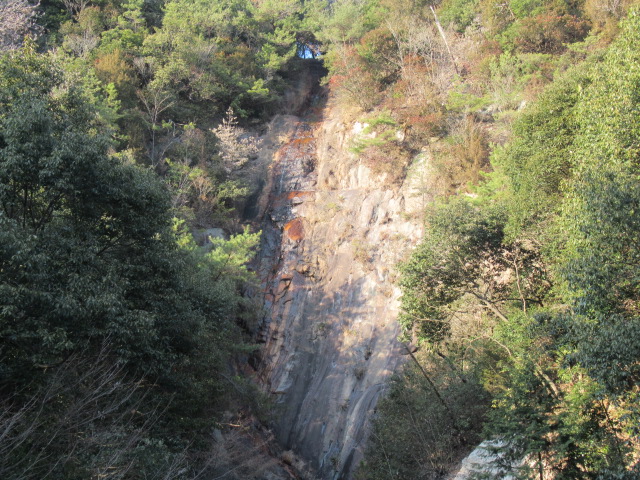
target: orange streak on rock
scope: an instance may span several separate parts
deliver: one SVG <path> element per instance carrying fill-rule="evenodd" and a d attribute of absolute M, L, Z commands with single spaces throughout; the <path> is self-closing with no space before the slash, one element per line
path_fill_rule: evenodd
<path fill-rule="evenodd" d="M 316 139 L 311 136 L 305 136 L 307 137 L 298 138 L 291 141 L 288 145 L 292 147 L 301 146 L 307 145 Z"/>
<path fill-rule="evenodd" d="M 311 195 L 315 192 L 311 191 L 292 191 L 287 194 L 287 199 L 291 200 L 292 199 L 296 197 L 302 197 Z"/>
<path fill-rule="evenodd" d="M 304 239 L 304 229 L 302 221 L 300 218 L 289 221 L 284 227 L 284 230 L 287 234 L 290 239 L 294 241 L 298 241 Z"/>

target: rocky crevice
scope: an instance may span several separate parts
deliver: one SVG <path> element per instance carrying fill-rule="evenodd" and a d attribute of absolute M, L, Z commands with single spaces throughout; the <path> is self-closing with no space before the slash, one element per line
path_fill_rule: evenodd
<path fill-rule="evenodd" d="M 397 340 L 399 329 L 396 321 L 399 291 L 394 284 L 396 262 L 421 236 L 420 214 L 423 201 L 419 182 L 411 174 L 402 186 L 387 184 L 384 177 L 376 176 L 348 150 L 355 126 L 344 119 L 344 114 L 330 102 L 306 117 L 280 116 L 273 121 L 262 152 L 263 160 L 268 167 L 267 181 L 258 203 L 258 214 L 263 234 L 258 266 L 265 312 L 258 336 L 263 345 L 257 364 L 258 375 L 266 391 L 274 397 L 278 406 L 274 430 L 281 444 L 304 458 L 322 479 L 348 479 L 362 457 L 368 423 L 388 379 L 401 360 L 402 347 Z"/>

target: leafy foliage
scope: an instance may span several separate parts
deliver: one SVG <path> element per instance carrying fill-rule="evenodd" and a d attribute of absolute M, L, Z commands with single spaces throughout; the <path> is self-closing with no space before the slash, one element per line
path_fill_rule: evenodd
<path fill-rule="evenodd" d="M 187 239 L 179 248 L 172 221 L 169 195 L 161 180 L 152 172 L 110 156 L 110 129 L 99 112 L 106 106 L 93 103 L 93 97 L 71 81 L 54 58 L 27 48 L 0 58 L 0 304 L 0 400 L 8 408 L 1 427 L 7 434 L 0 447 L 5 453 L 0 468 L 6 478 L 81 478 L 111 470 L 121 478 L 170 474 L 172 478 L 183 478 L 197 464 L 185 465 L 182 453 L 189 442 L 182 432 L 211 423 L 211 411 L 224 405 L 226 382 L 224 372 L 233 352 L 243 344 L 234 318 L 245 308 L 238 290 L 250 277 L 245 267 L 259 234 L 245 234 L 220 242 L 207 254 L 191 247 Z M 148 407 L 141 407 L 148 395 L 152 400 Z"/>
<path fill-rule="evenodd" d="M 467 193 L 471 198 L 443 199 L 427 212 L 427 235 L 403 268 L 403 327 L 422 349 L 383 402 L 366 470 L 368 478 L 435 478 L 477 437 L 487 408 L 486 436 L 501 436 L 505 472 L 530 459 L 516 474 L 525 478 L 549 472 L 556 478 L 636 478 L 640 445 L 638 434 L 638 185 L 638 15 L 627 2 L 535 0 L 444 1 L 436 10 L 424 0 L 104 1 L 50 0 L 37 9 L 22 2 L 4 2 L 0 33 L 4 48 L 18 48 L 25 33 L 46 33 L 37 40 L 56 54 L 37 54 L 34 42 L 0 60 L 0 400 L 7 414 L 0 418 L 0 452 L 2 478 L 85 478 L 109 470 L 116 478 L 185 477 L 196 467 L 183 453 L 194 432 L 205 432 L 214 411 L 228 398 L 225 370 L 234 351 L 243 350 L 236 320 L 252 310 L 238 293 L 251 276 L 244 266 L 258 239 L 228 217 L 252 187 L 242 181 L 256 149 L 246 128 L 276 112 L 284 91 L 298 80 L 303 54 L 320 55 L 329 69 L 329 82 L 344 106 L 369 112 L 369 127 L 354 147 L 372 169 L 396 174 L 399 183 L 413 154 L 433 157 L 442 196 Z M 239 235 L 213 240 L 206 251 L 196 247 L 188 227 L 222 226 Z M 149 411 L 138 408 L 149 395 L 155 400 Z M 92 378 L 76 367 L 85 361 Z M 413 445 L 430 445 L 420 456 Z M 207 442 L 196 434 L 196 450 Z"/>
<path fill-rule="evenodd" d="M 440 8 L 440 18 L 443 24 L 452 24 L 456 30 L 460 33 L 464 32 L 466 28 L 471 25 L 476 15 L 476 8 L 477 0 L 448 0 L 443 2 Z"/>
<path fill-rule="evenodd" d="M 492 164 L 506 174 L 509 180 L 510 224 L 508 229 L 516 235 L 520 235 L 533 225 L 542 225 L 547 217 L 557 210 L 563 182 L 570 178 L 572 173 L 571 151 L 575 136 L 579 128 L 579 120 L 574 110 L 580 96 L 580 90 L 590 82 L 582 70 L 566 74 L 543 93 L 535 104 L 521 115 L 513 126 L 514 140 L 504 148 L 496 149 L 493 154 Z"/>
<path fill-rule="evenodd" d="M 496 257 L 501 246 L 502 234 L 499 215 L 492 215 L 482 218 L 481 213 L 463 201 L 454 201 L 438 207 L 429 216 L 427 233 L 421 244 L 408 262 L 401 267 L 403 274 L 401 284 L 404 293 L 402 299 L 403 312 L 400 316 L 400 321 L 406 330 L 411 330 L 417 325 L 417 336 L 433 342 L 438 342 L 449 336 L 451 316 L 455 316 L 454 304 L 465 295 L 474 293 L 483 297 L 491 287 L 488 283 L 492 273 L 492 256 Z"/>
<path fill-rule="evenodd" d="M 567 43 L 574 43 L 583 39 L 589 31 L 589 26 L 587 22 L 570 15 L 561 15 L 543 14 L 538 16 L 526 18 L 515 24 L 512 31 L 514 47 L 519 51 L 527 53 L 560 53 Z M 506 33 L 507 37 L 511 35 Z"/>
<path fill-rule="evenodd" d="M 492 398 L 483 435 L 498 440 L 495 466 L 498 476 L 510 474 L 520 478 L 635 478 L 638 474 L 638 347 L 637 217 L 638 207 L 638 70 L 639 14 L 632 10 L 621 24 L 621 33 L 603 53 L 595 54 L 557 76 L 539 98 L 516 116 L 510 141 L 492 152 L 492 169 L 472 200 L 448 199 L 427 211 L 425 237 L 402 268 L 402 320 L 406 337 L 412 336 L 429 353 L 450 359 L 455 369 L 423 358 L 421 367 L 430 378 L 455 384 L 460 372 L 473 372 L 479 389 Z M 496 27 L 504 32 L 503 40 L 522 27 L 510 41 L 516 50 L 493 63 L 503 76 L 526 59 L 518 51 L 558 53 L 586 32 L 584 24 L 579 33 L 553 29 L 550 37 L 536 26 L 548 5 L 538 2 L 512 5 L 517 21 Z M 383 411 L 371 449 L 378 458 L 362 468 L 381 472 L 399 460 L 411 464 L 412 447 L 397 450 L 392 435 L 400 421 L 395 411 Z M 557 18 L 576 14 L 556 5 Z M 515 82 L 521 81 L 527 73 L 523 70 L 514 75 Z M 451 396 L 450 410 L 456 412 L 458 400 Z M 407 439 L 409 445 L 420 445 L 419 441 Z M 430 407 L 422 406 L 417 411 L 428 412 Z M 439 478 L 435 472 L 424 478 Z M 407 373 L 401 382 L 410 382 Z"/>

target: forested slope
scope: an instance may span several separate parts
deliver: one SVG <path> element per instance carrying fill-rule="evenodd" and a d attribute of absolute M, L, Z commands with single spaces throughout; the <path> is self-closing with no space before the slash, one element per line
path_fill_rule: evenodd
<path fill-rule="evenodd" d="M 0 388 L 0 477 L 9 479 L 181 478 L 259 475 L 258 470 L 241 470 L 238 458 L 216 458 L 211 433 L 230 404 L 261 413 L 264 399 L 230 366 L 249 351 L 256 306 L 241 294 L 253 280 L 245 266 L 259 237 L 243 228 L 242 211 L 262 180 L 254 162 L 266 121 L 277 113 L 296 113 L 305 103 L 299 91 L 307 66 L 301 57 L 319 55 L 329 72 L 325 82 L 349 122 L 363 125 L 351 148 L 354 158 L 395 190 L 414 165 L 423 165 L 421 190 L 427 202 L 424 240 L 400 267 L 403 310 L 400 320 L 412 355 L 381 401 L 368 453 L 358 475 L 364 479 L 443 478 L 480 439 L 498 439 L 499 467 L 523 478 L 638 478 L 638 278 L 640 19 L 633 1 L 495 0 L 304 0 L 42 0 L 37 6 L 25 0 L 7 0 L 0 5 Z M 214 239 L 208 249 L 198 248 L 191 234 L 222 227 L 229 240 Z"/>
<path fill-rule="evenodd" d="M 249 2 L 131 2 L 45 1 L 39 5 L 13 0 L 1 4 L 0 114 L 0 474 L 3 479 L 172 478 L 214 477 L 230 470 L 243 474 L 266 460 L 255 451 L 228 444 L 222 457 L 212 435 L 226 409 L 251 408 L 258 414 L 263 397 L 231 367 L 236 358 L 253 350 L 246 329 L 258 307 L 240 295 L 252 278 L 246 267 L 260 236 L 242 228 L 236 208 L 241 208 L 252 184 L 239 170 L 255 156 L 256 140 L 238 125 L 267 117 L 279 103 L 287 82 L 282 66 L 295 57 L 297 26 L 289 27 L 298 5 L 266 5 L 259 11 Z M 228 239 L 211 239 L 208 248 L 198 248 L 191 233 L 212 227 L 223 228 Z"/>
<path fill-rule="evenodd" d="M 492 479 L 509 473 L 520 478 L 636 478 L 638 474 L 638 353 L 640 333 L 637 316 L 636 250 L 638 110 L 639 22 L 636 10 L 610 4 L 443 2 L 436 11 L 415 2 L 396 8 L 379 2 L 367 9 L 372 19 L 355 41 L 336 42 L 339 55 L 329 56 L 334 85 L 349 100 L 372 112 L 365 117 L 376 136 L 364 139 L 357 152 L 374 168 L 399 170 L 421 156 L 427 156 L 429 176 L 425 189 L 434 198 L 426 212 L 424 241 L 400 267 L 403 292 L 401 321 L 410 350 L 417 349 L 382 401 L 361 478 L 444 478 L 462 454 L 484 439 L 493 439 L 496 456 Z M 403 126 L 405 138 L 383 133 Z M 440 35 L 434 20 L 451 29 Z"/>

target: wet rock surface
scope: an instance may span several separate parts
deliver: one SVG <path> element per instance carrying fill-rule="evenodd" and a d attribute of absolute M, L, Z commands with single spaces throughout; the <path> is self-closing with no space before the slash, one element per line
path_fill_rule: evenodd
<path fill-rule="evenodd" d="M 265 312 L 257 339 L 264 344 L 256 364 L 259 377 L 266 391 L 275 397 L 278 407 L 274 430 L 283 448 L 292 450 L 306 460 L 321 479 L 349 479 L 361 459 L 370 418 L 389 377 L 402 359 L 402 348 L 397 339 L 399 329 L 396 321 L 399 291 L 394 284 L 396 264 L 420 237 L 423 200 L 419 182 L 411 174 L 402 186 L 387 185 L 384 177 L 376 176 L 349 151 L 353 128 L 335 107 L 327 106 L 307 118 L 284 116 L 274 119 L 262 154 L 269 171 L 263 192 L 258 202 L 257 215 L 263 234 L 257 270 L 261 280 Z"/>

